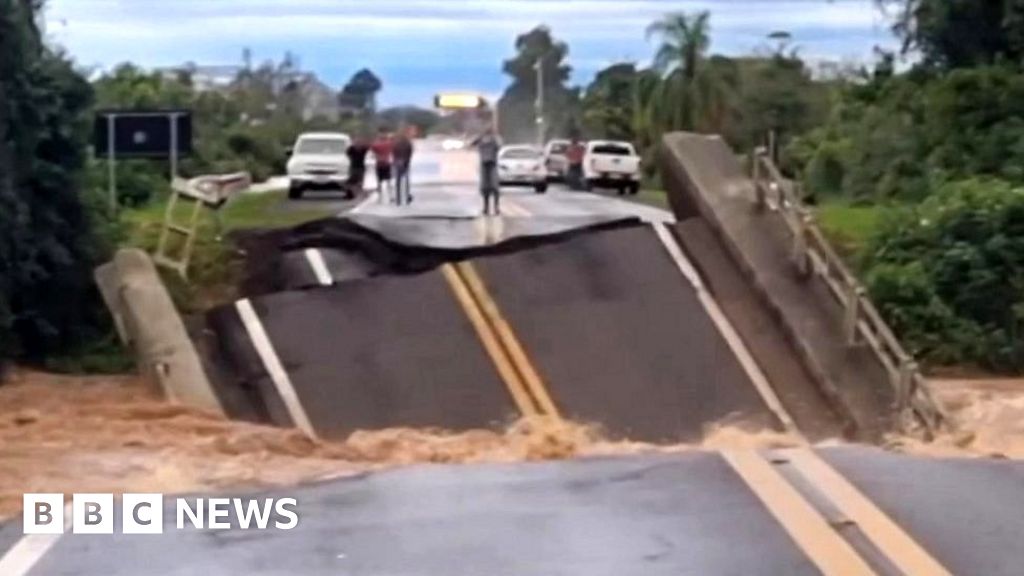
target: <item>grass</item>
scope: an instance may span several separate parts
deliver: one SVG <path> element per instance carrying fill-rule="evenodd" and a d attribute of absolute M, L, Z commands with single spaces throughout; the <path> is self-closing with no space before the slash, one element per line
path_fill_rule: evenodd
<path fill-rule="evenodd" d="M 884 207 L 876 205 L 853 205 L 843 202 L 831 201 L 817 207 L 817 217 L 822 230 L 844 258 L 855 260 L 859 257 L 879 227 Z"/>
<path fill-rule="evenodd" d="M 285 210 L 280 207 L 287 197 L 284 191 L 238 196 L 220 211 L 220 234 L 211 210 L 203 210 L 200 215 L 198 231 L 192 255 L 187 282 L 171 271 L 160 270 L 177 306 L 184 313 L 198 312 L 235 300 L 237 287 L 242 278 L 244 262 L 240 253 L 225 239 L 230 232 L 243 229 L 265 229 L 284 228 L 333 215 L 330 211 L 313 209 L 303 210 Z M 169 198 L 165 197 L 142 208 L 125 211 L 121 216 L 127 228 L 125 246 L 136 247 L 151 253 L 156 251 Z M 181 223 L 187 223 L 192 205 L 188 203 L 179 203 L 175 208 L 174 221 Z M 171 245 L 173 253 L 181 245 Z"/>
<path fill-rule="evenodd" d="M 669 204 L 667 195 L 665 191 L 657 189 L 643 189 L 635 196 L 625 198 L 632 201 L 662 209 L 671 211 Z"/>

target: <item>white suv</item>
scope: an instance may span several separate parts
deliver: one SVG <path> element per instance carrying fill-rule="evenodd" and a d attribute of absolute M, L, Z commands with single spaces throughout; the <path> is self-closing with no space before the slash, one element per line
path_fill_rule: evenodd
<path fill-rule="evenodd" d="M 289 198 L 296 199 L 300 198 L 306 190 L 318 190 L 329 189 L 346 190 L 346 184 L 349 178 L 350 162 L 347 154 L 352 139 L 344 133 L 306 133 L 299 136 L 290 154 L 290 158 L 287 164 L 287 172 L 289 179 Z"/>
<path fill-rule="evenodd" d="M 585 186 L 589 189 L 598 188 L 605 188 L 616 189 L 620 195 L 627 194 L 634 195 L 638 193 L 640 187 L 641 173 L 640 159 L 631 143 L 616 141 L 592 141 L 588 143 L 583 165 Z"/>

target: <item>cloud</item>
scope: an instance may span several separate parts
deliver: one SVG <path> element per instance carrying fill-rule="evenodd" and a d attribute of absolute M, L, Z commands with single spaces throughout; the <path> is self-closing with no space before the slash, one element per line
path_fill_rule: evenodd
<path fill-rule="evenodd" d="M 357 65 L 404 73 L 444 82 L 445 77 L 465 81 L 459 67 L 476 71 L 491 66 L 477 81 L 491 90 L 501 84 L 500 61 L 511 54 L 515 36 L 543 22 L 570 45 L 577 69 L 592 72 L 598 63 L 626 59 L 645 61 L 652 51 L 643 34 L 646 25 L 666 12 L 710 10 L 715 51 L 745 53 L 757 47 L 771 31 L 789 30 L 807 54 L 820 58 L 867 57 L 875 44 L 889 42 L 886 23 L 869 0 L 565 0 L 50 0 L 47 15 L 49 34 L 83 64 L 109 66 L 125 59 L 151 66 L 188 62 L 237 62 L 244 46 L 265 57 L 278 56 L 288 49 L 302 56 L 304 66 L 324 74 L 336 84 Z"/>

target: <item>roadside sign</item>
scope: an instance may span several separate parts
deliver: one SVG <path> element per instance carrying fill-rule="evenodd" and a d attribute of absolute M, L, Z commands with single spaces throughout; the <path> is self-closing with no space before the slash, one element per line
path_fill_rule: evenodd
<path fill-rule="evenodd" d="M 114 155 L 121 158 L 146 158 L 163 159 L 170 158 L 175 154 L 180 157 L 191 154 L 193 145 L 192 130 L 192 113 L 187 110 L 106 110 L 97 112 L 94 124 L 94 145 L 97 157 L 110 158 L 112 147 Z"/>
<path fill-rule="evenodd" d="M 446 94 L 440 94 L 435 97 L 435 107 L 442 109 L 458 110 L 459 109 L 478 109 L 486 106 L 486 101 L 480 95 L 461 93 L 450 93 Z"/>
<path fill-rule="evenodd" d="M 116 161 L 118 157 L 127 158 L 139 158 L 170 159 L 171 181 L 177 176 L 178 161 L 180 156 L 192 154 L 192 116 L 190 110 L 101 110 L 96 113 L 94 124 L 94 142 L 95 156 L 107 159 L 108 170 L 109 201 L 111 214 L 117 211 Z"/>

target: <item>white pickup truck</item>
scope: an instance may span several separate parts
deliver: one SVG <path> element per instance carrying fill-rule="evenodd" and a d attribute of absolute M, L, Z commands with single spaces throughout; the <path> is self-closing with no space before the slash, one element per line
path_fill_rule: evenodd
<path fill-rule="evenodd" d="M 589 189 L 598 188 L 605 188 L 616 189 L 620 195 L 627 194 L 634 195 L 639 192 L 641 179 L 640 160 L 632 144 L 625 142 L 597 140 L 588 142 L 583 164 L 583 172 L 585 186 Z"/>
<path fill-rule="evenodd" d="M 347 154 L 352 139 L 346 134 L 325 132 L 323 133 L 305 133 L 299 136 L 291 151 L 287 166 L 287 172 L 289 179 L 289 199 L 300 199 L 306 190 L 335 189 L 345 191 L 350 169 L 350 161 Z"/>

